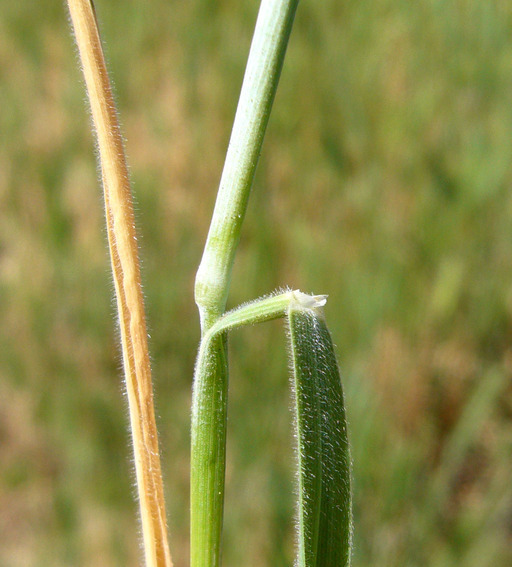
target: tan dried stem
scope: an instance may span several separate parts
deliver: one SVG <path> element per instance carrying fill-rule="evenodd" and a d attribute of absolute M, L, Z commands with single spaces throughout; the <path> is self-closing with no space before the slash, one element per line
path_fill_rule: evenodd
<path fill-rule="evenodd" d="M 157 434 L 153 403 L 153 395 L 142 290 L 130 184 L 119 125 L 102 49 L 93 5 L 90 0 L 68 0 L 69 8 L 79 51 L 96 131 L 102 171 L 108 237 L 120 324 L 124 368 L 127 390 L 143 533 L 144 549 L 147 567 L 173 567 L 168 544 L 165 508 Z"/>

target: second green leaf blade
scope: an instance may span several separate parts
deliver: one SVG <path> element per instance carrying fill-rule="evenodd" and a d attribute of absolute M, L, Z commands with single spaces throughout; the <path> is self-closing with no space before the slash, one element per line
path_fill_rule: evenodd
<path fill-rule="evenodd" d="M 295 394 L 296 430 L 298 445 L 299 473 L 298 533 L 298 567 L 348 567 L 350 563 L 351 533 L 352 525 L 350 471 L 350 458 L 343 392 L 337 363 L 331 338 L 320 309 L 304 307 L 301 303 L 291 302 L 288 315 L 291 359 Z"/>

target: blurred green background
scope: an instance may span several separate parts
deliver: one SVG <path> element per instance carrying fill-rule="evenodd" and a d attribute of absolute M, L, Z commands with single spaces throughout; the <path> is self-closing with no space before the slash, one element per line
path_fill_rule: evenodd
<path fill-rule="evenodd" d="M 355 538 L 354 566 L 504 567 L 512 564 L 512 3 L 506 0 L 325 0 L 301 1 L 251 200 L 233 278 L 230 307 L 284 285 L 329 296 L 327 313 L 344 376 L 354 460 Z M 1 1 L 0 14 L 0 566 L 137 566 L 140 559 L 132 467 L 99 184 L 85 96 L 64 2 Z M 199 334 L 192 286 L 210 218 L 258 6 L 256 0 L 95 1 L 118 101 L 134 183 L 173 555 L 178 567 L 188 562 L 188 480 L 191 377 Z M 224 565 L 291 566 L 293 559 L 293 451 L 285 340 L 281 322 L 236 332 L 231 341 L 231 380 Z"/>

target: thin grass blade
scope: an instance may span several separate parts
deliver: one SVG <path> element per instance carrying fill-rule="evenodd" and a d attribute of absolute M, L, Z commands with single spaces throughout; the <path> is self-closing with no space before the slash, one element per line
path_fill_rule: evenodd
<path fill-rule="evenodd" d="M 295 400 L 297 447 L 299 467 L 298 536 L 298 551 L 297 566 L 302 567 L 346 567 L 350 565 L 352 519 L 351 503 L 350 455 L 343 393 L 340 376 L 332 341 L 321 310 L 315 307 L 309 308 L 298 302 L 291 302 L 289 310 L 289 331 Z"/>
<path fill-rule="evenodd" d="M 124 369 L 129 407 L 146 567 L 173 567 L 168 542 L 164 496 L 156 423 L 153 402 L 153 393 L 139 262 L 130 184 L 124 149 L 95 15 L 92 0 L 67 0 L 81 61 L 97 138 L 103 181 L 108 240 L 118 309 Z"/>

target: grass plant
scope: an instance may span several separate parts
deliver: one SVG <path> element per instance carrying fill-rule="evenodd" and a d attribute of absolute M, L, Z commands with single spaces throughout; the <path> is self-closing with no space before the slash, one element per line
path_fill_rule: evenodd
<path fill-rule="evenodd" d="M 343 394 L 334 350 L 321 310 L 327 299 L 323 296 L 310 296 L 298 291 L 285 293 L 255 301 L 223 316 L 228 295 L 232 268 L 255 171 L 284 59 L 298 0 L 262 0 L 216 204 L 202 260 L 196 276 L 195 296 L 200 315 L 202 334 L 195 374 L 192 410 L 191 487 L 191 567 L 216 567 L 220 565 L 225 485 L 228 382 L 227 330 L 285 316 L 288 320 L 295 405 L 298 469 L 298 567 L 347 567 L 350 563 L 351 529 L 351 499 L 350 462 Z M 120 325 L 125 377 L 128 396 L 146 566 L 151 567 L 172 567 L 168 544 L 165 509 L 141 283 L 130 183 L 119 126 L 104 59 L 93 5 L 90 0 L 68 0 L 69 8 L 81 59 L 98 142 L 104 190 L 107 230 Z"/>
<path fill-rule="evenodd" d="M 321 3 L 301 2 L 260 160 L 236 258 L 227 309 L 285 286 L 330 294 L 325 316 L 342 359 L 354 464 L 354 566 L 509 567 L 512 563 L 510 530 L 512 447 L 510 374 L 512 246 L 512 107 L 510 103 L 510 63 L 512 56 L 512 14 L 508 3 L 476 0 L 406 3 L 401 0 L 327 0 Z M 67 15 L 61 3 L 0 2 L 0 200 L 2 204 L 0 272 L 0 500 L 0 562 L 1 566 L 123 567 L 140 565 L 140 526 L 128 462 L 133 459 L 115 330 L 102 198 L 98 191 L 90 124 Z M 129 158 L 142 267 L 156 405 L 173 559 L 178 566 L 189 561 L 189 469 L 191 377 L 200 333 L 192 286 L 210 219 L 257 11 L 257 2 L 156 1 L 152 2 L 95 0 Z M 289 384 L 283 379 L 289 366 L 281 320 L 229 332 L 230 385 L 222 555 L 225 566 L 284 567 L 293 564 L 295 531 Z"/>

